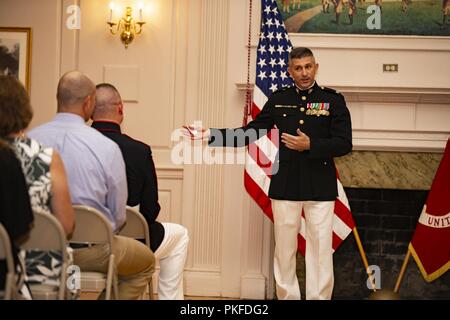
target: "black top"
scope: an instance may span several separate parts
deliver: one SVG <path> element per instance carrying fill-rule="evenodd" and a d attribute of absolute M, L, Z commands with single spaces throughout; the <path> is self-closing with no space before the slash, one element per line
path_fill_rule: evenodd
<path fill-rule="evenodd" d="M 30 200 L 26 183 L 19 160 L 15 156 L 14 151 L 8 147 L 4 146 L 0 146 L 0 222 L 4 227 L 8 233 L 12 246 L 12 251 L 17 263 L 17 248 L 14 241 L 28 233 L 34 218 L 30 204 Z M 4 288 L 4 283 L 6 271 L 6 265 L 3 260 L 0 264 L 0 288 Z"/>
<path fill-rule="evenodd" d="M 152 156 L 151 148 L 146 144 L 136 140 L 122 133 L 119 125 L 112 122 L 96 121 L 92 123 L 92 127 L 98 130 L 103 134 L 118 144 L 123 156 L 126 168 L 128 191 L 128 196 L 127 205 L 132 206 L 140 205 L 140 210 L 149 225 L 152 252 L 155 252 L 161 243 L 164 237 L 164 226 L 156 220 L 160 211 L 160 206 L 158 202 L 158 192 L 156 171 Z"/>
<path fill-rule="evenodd" d="M 274 126 L 278 127 L 279 149 L 273 169 L 269 192 L 269 197 L 273 199 L 299 201 L 328 201 L 335 200 L 337 196 L 337 189 L 336 172 L 333 157 L 342 156 L 352 151 L 352 138 L 351 119 L 344 97 L 333 89 L 320 87 L 315 83 L 311 89 L 301 90 L 294 86 L 282 89 L 272 94 L 257 117 L 245 127 L 234 129 L 211 129 L 211 136 L 209 144 L 213 146 L 242 146 L 254 141 L 265 133 L 257 130 L 264 129 L 271 130 Z M 286 133 L 297 136 L 296 129 L 299 129 L 310 138 L 310 150 L 301 152 L 287 148 L 281 141 L 281 134 Z M 233 136 L 241 130 L 248 136 L 244 139 L 238 139 Z M 256 134 L 252 134 L 252 129 L 256 129 Z"/>

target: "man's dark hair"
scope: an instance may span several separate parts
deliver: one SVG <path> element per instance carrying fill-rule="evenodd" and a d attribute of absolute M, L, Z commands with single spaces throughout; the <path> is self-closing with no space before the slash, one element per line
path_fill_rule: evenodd
<path fill-rule="evenodd" d="M 109 83 L 100 83 L 96 85 L 96 89 L 102 89 L 100 88 L 110 89 L 116 92 L 118 92 L 117 88 L 111 84 Z"/>
<path fill-rule="evenodd" d="M 300 59 L 306 57 L 314 57 L 313 53 L 312 52 L 309 48 L 303 47 L 295 47 L 297 48 L 293 48 L 289 56 L 289 60 L 298 59 Z"/>

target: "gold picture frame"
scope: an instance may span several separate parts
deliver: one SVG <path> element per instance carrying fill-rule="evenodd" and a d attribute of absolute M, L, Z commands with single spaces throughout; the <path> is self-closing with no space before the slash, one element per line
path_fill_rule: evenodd
<path fill-rule="evenodd" d="M 31 64 L 31 56 L 32 34 L 31 28 L 17 27 L 0 27 L 0 75 L 5 74 L 15 75 L 22 83 L 24 85 L 28 92 L 30 92 Z"/>

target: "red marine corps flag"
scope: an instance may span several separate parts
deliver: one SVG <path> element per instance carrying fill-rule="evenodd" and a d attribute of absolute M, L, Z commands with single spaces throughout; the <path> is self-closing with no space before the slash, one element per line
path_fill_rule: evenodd
<path fill-rule="evenodd" d="M 421 214 L 409 248 L 422 274 L 426 281 L 430 282 L 436 279 L 450 269 L 450 138 L 447 142 L 445 151 L 431 187 L 428 197 Z"/>

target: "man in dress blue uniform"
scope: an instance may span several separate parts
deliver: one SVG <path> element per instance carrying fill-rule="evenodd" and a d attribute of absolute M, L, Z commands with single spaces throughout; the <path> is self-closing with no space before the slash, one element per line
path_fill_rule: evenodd
<path fill-rule="evenodd" d="M 334 203 L 338 193 L 336 172 L 333 158 L 347 154 L 352 150 L 352 137 L 351 120 L 344 97 L 339 93 L 332 89 L 319 86 L 315 81 L 318 65 L 310 49 L 306 48 L 295 48 L 290 52 L 289 72 L 296 85 L 277 91 L 270 97 L 257 117 L 245 127 L 233 129 L 211 129 L 187 127 L 185 134 L 194 139 L 208 138 L 210 146 L 231 146 L 238 147 L 251 143 L 255 139 L 248 139 L 250 130 L 257 132 L 253 136 L 261 136 L 276 125 L 279 131 L 281 142 L 277 157 L 278 171 L 273 173 L 269 190 L 274 218 L 275 245 L 274 262 L 274 272 L 278 299 L 300 299 L 300 291 L 296 271 L 297 236 L 300 229 L 302 209 L 305 214 L 306 246 L 306 299 L 331 299 L 334 282 L 332 248 L 332 226 Z M 235 137 L 238 132 L 244 132 L 247 138 L 241 139 Z"/>

